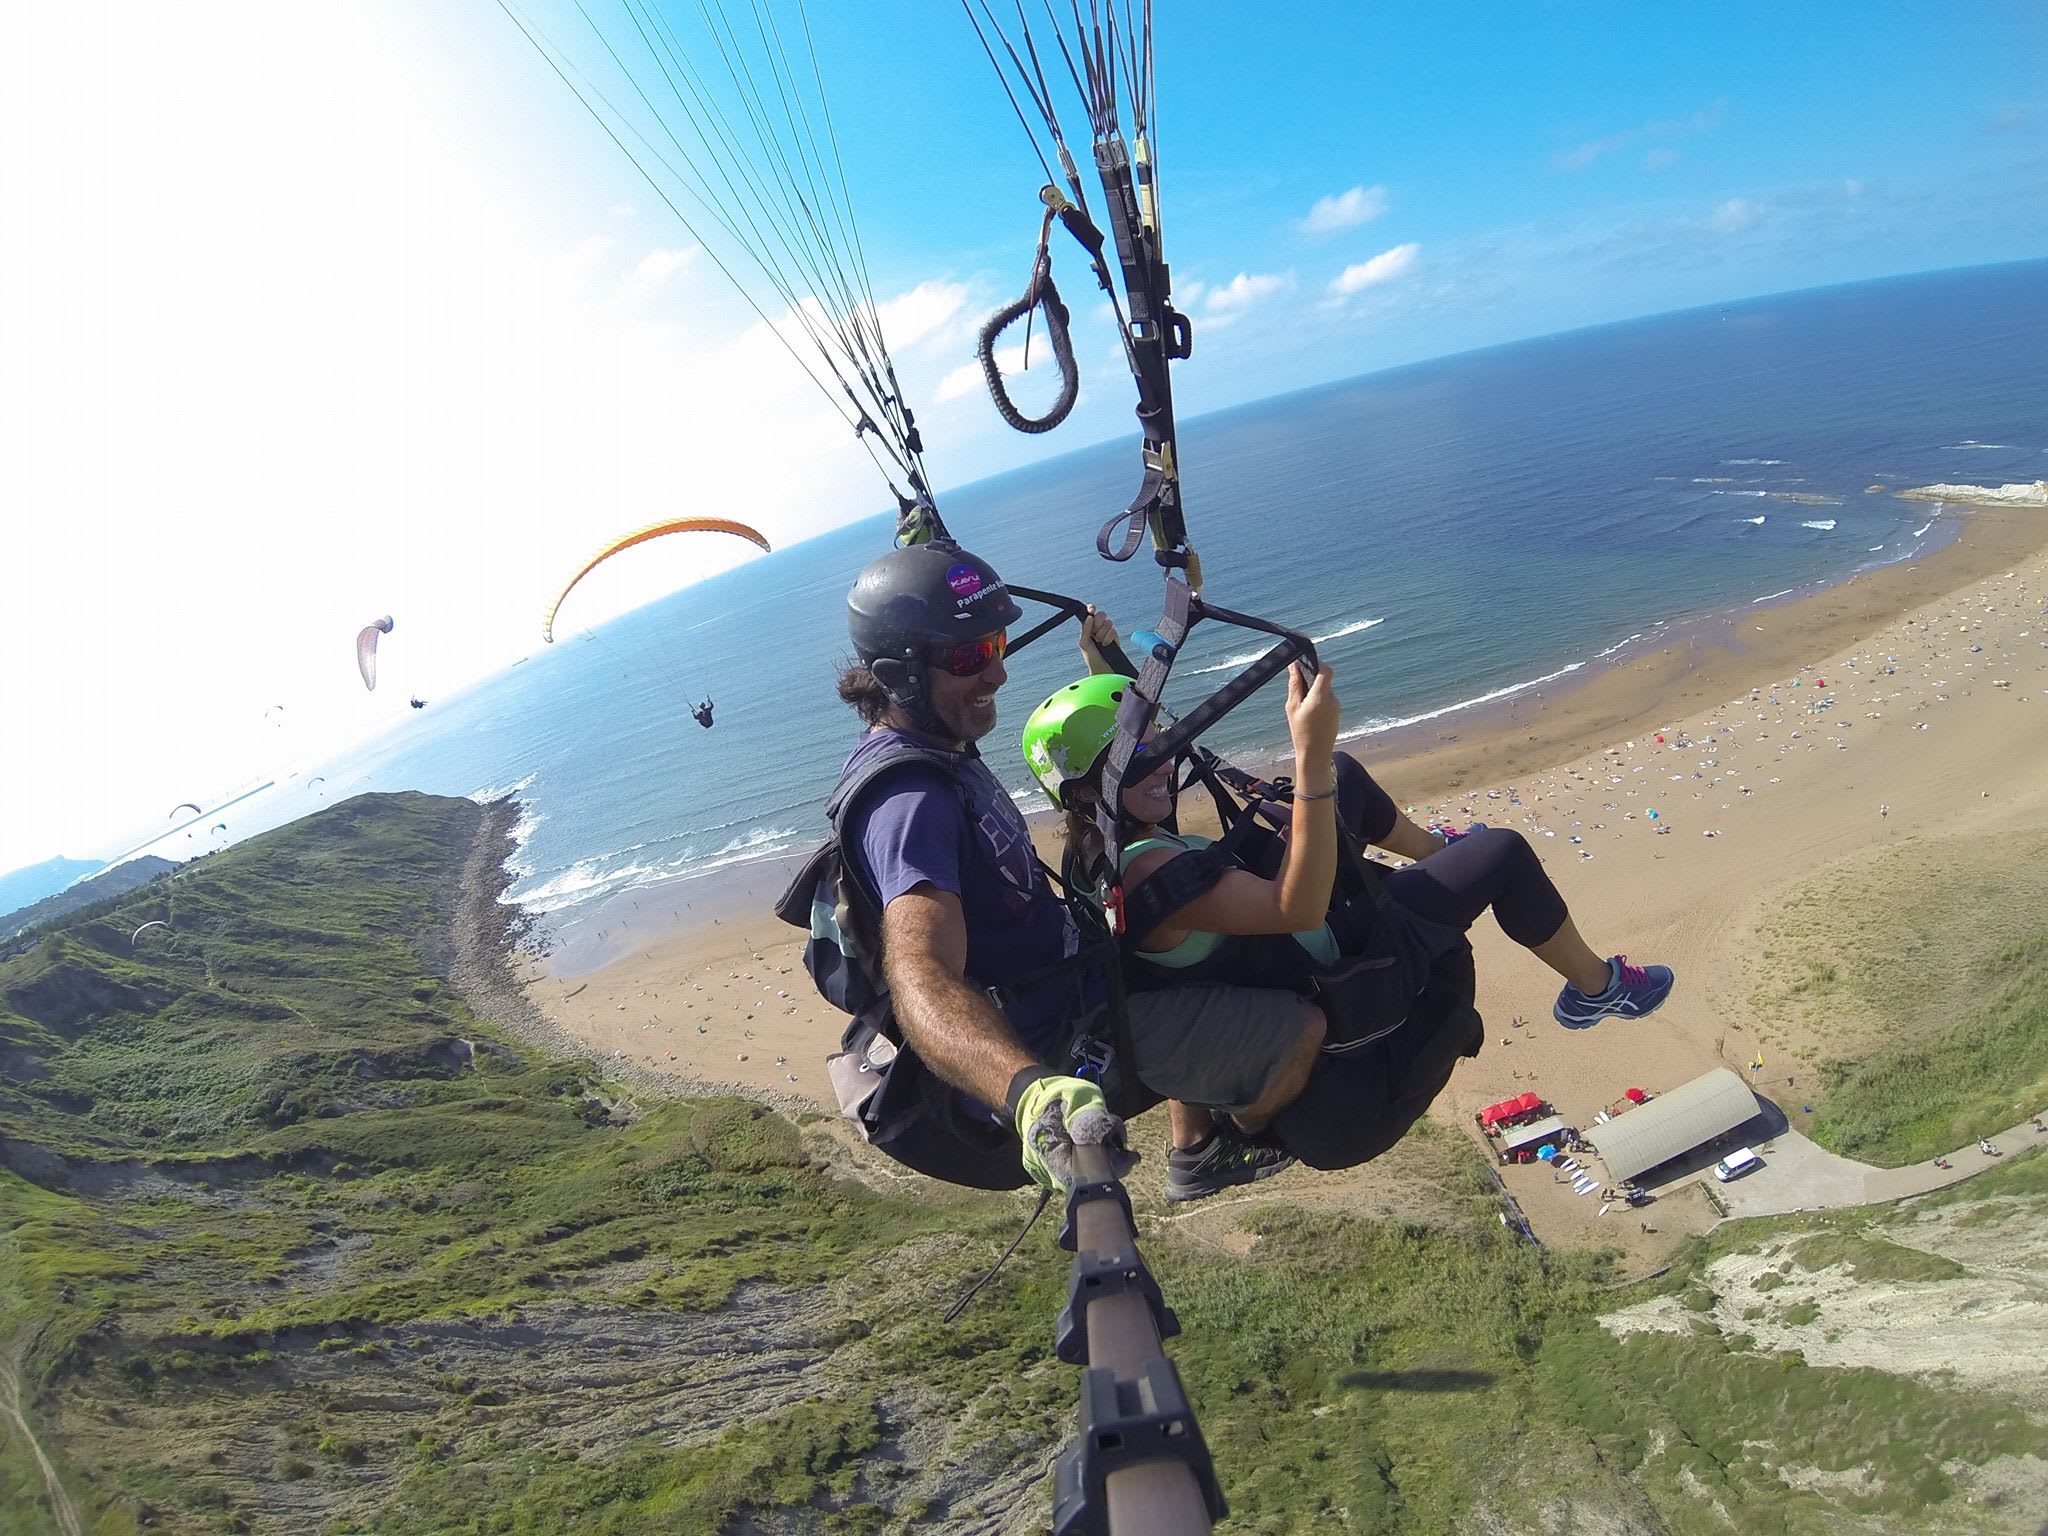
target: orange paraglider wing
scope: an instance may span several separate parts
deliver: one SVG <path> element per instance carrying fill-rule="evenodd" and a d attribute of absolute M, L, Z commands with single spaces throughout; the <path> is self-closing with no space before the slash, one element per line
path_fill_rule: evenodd
<path fill-rule="evenodd" d="M 582 579 L 607 559 L 634 546 L 668 534 L 691 532 L 716 532 L 747 539 L 766 552 L 773 552 L 766 537 L 749 526 L 739 522 L 720 518 L 699 517 L 667 520 L 641 528 L 615 539 L 586 562 L 565 585 L 551 603 L 544 618 L 542 631 L 544 642 L 553 643 L 553 624 L 563 602 Z"/>

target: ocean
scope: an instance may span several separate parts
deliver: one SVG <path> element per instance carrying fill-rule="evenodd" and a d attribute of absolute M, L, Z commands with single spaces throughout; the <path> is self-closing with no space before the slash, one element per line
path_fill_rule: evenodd
<path fill-rule="evenodd" d="M 2048 261 L 1775 296 L 1535 340 L 1383 372 L 1187 421 L 1180 430 L 1187 516 L 1212 601 L 1308 631 L 1338 669 L 1350 740 L 1563 677 L 1675 621 L 1784 596 L 1926 548 L 1955 514 L 1868 490 L 1947 482 L 1991 484 L 2048 477 Z M 328 797 L 370 789 L 517 797 L 523 809 L 511 897 L 562 931 L 611 895 L 791 853 L 824 835 L 822 804 L 858 727 L 832 687 L 847 651 L 842 600 L 855 571 L 888 546 L 888 513 L 787 548 L 561 643 L 404 723 L 406 728 L 322 770 Z M 941 507 L 953 532 L 1015 582 L 1095 600 L 1130 629 L 1156 620 L 1160 577 L 1147 552 L 1119 567 L 1093 553 L 1096 528 L 1131 497 L 1140 474 L 1134 435 L 947 493 Z M 997 732 L 983 744 L 992 766 L 1031 804 L 1015 737 L 1033 704 L 1080 670 L 1070 627 L 1013 657 Z M 1254 636 L 1205 625 L 1175 668 L 1177 702 L 1188 703 L 1264 647 Z M 1223 722 L 1210 744 L 1253 759 L 1285 746 L 1279 694 L 1272 689 Z M 261 811 L 270 824 L 318 808 L 312 794 L 287 785 Z M 715 729 L 697 727 L 688 706 L 706 691 L 717 699 Z"/>

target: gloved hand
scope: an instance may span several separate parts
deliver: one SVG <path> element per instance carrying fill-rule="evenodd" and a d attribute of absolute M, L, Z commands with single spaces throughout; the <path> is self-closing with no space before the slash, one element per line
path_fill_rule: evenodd
<path fill-rule="evenodd" d="M 1022 1164 L 1028 1175 L 1041 1186 L 1057 1190 L 1071 1189 L 1075 1182 L 1075 1145 L 1102 1145 L 1110 1148 L 1113 1172 L 1120 1177 L 1136 1164 L 1136 1158 L 1123 1147 L 1123 1120 L 1110 1112 L 1097 1086 L 1080 1078 L 1047 1074 L 1028 1083 L 1016 1100 L 1014 1118 L 1022 1143 Z"/>

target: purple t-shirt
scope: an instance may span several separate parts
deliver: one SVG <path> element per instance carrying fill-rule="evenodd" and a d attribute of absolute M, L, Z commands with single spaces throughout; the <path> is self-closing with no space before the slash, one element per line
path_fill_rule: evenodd
<path fill-rule="evenodd" d="M 959 897 L 967 936 L 966 979 L 980 988 L 1007 986 L 1077 951 L 1079 938 L 1071 916 L 1040 869 L 1022 813 L 977 754 L 960 753 L 957 784 L 935 765 L 914 761 L 889 771 L 862 793 L 846 825 L 842 846 L 854 852 L 883 906 L 924 882 Z M 1032 987 L 1008 1004 L 1004 1013 L 1026 1047 L 1042 1055 L 1075 1020 L 1075 979 L 1066 975 Z M 866 734 L 847 762 L 848 772 L 903 741 L 928 747 L 933 744 L 886 728 Z"/>

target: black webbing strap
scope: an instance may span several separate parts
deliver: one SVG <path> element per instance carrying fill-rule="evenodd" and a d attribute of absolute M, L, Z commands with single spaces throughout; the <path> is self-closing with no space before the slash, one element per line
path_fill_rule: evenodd
<path fill-rule="evenodd" d="M 1257 822 L 1242 814 L 1227 826 L 1223 835 L 1202 849 L 1190 849 L 1165 861 L 1156 870 L 1124 893 L 1125 947 L 1133 950 L 1171 915 L 1214 888 L 1228 870 L 1237 864 L 1237 851 Z"/>
<path fill-rule="evenodd" d="M 1069 312 L 1052 280 L 1048 235 L 1058 207 L 1049 201 L 1039 234 L 1032 276 L 1022 297 L 997 311 L 978 332 L 977 353 L 993 403 L 1005 422 L 1022 433 L 1037 434 L 1051 430 L 1067 418 L 1078 398 L 1079 378 L 1069 328 Z M 1009 395 L 995 351 L 1002 334 L 1018 320 L 1029 316 L 1034 309 L 1042 309 L 1061 382 L 1059 394 L 1045 415 L 1034 417 L 1023 411 Z M 1028 368 L 1029 329 L 1027 325 L 1025 364 Z M 1057 190 L 1049 187 L 1045 190 L 1058 198 Z"/>
<path fill-rule="evenodd" d="M 1121 797 L 1134 752 L 1153 723 L 1172 663 L 1195 617 L 1195 598 L 1186 582 L 1169 575 L 1165 582 L 1164 610 L 1155 634 L 1156 642 L 1143 660 L 1134 686 L 1126 689 L 1117 714 L 1117 731 L 1104 764 L 1096 815 L 1103 846 L 1100 865 L 1094 872 L 1098 896 L 1105 902 L 1112 931 L 1122 933 L 1123 924 L 1111 897 L 1120 905 L 1120 862 L 1122 846 Z"/>

